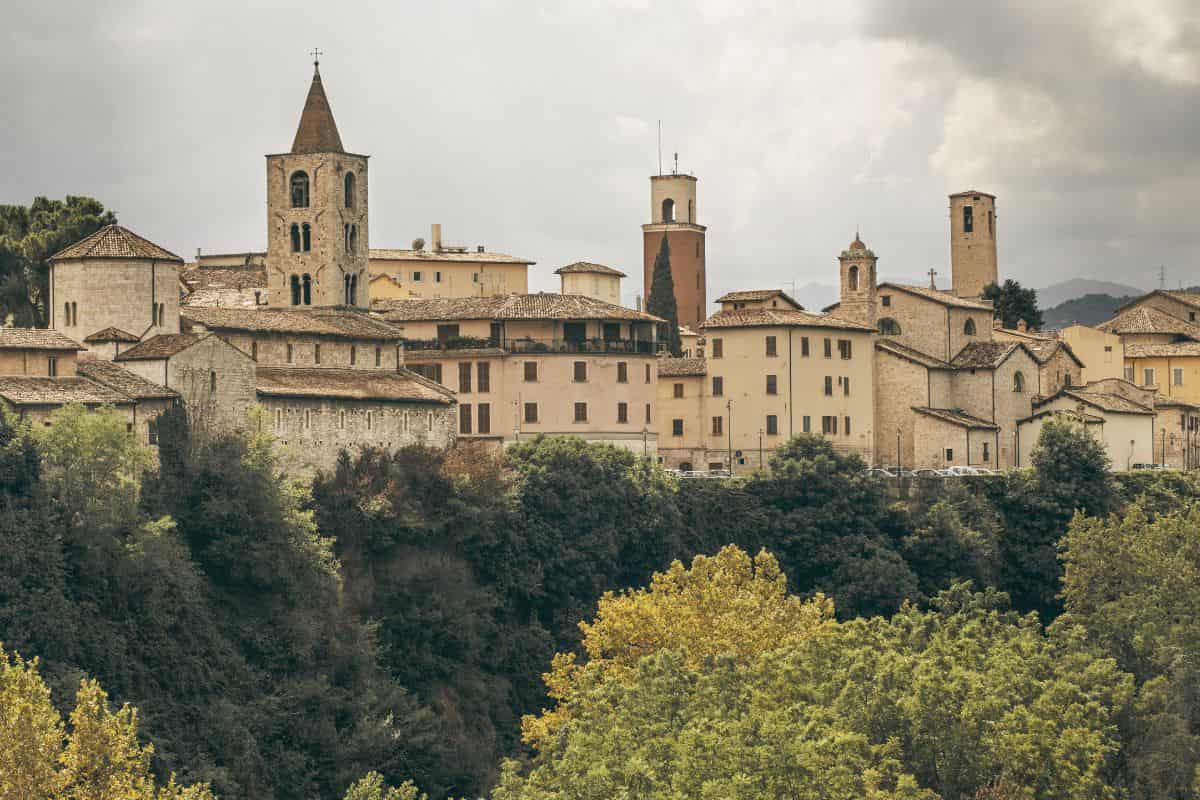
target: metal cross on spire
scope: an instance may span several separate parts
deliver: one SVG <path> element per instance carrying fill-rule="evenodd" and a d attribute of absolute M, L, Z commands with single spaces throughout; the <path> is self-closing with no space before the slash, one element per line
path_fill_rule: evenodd
<path fill-rule="evenodd" d="M 936 277 L 938 273 L 935 269 L 931 268 L 928 273 L 930 277 L 930 288 L 936 290 Z"/>
<path fill-rule="evenodd" d="M 319 57 L 324 53 L 318 48 L 314 48 L 311 52 L 311 54 L 314 58 L 314 67 L 319 67 Z"/>

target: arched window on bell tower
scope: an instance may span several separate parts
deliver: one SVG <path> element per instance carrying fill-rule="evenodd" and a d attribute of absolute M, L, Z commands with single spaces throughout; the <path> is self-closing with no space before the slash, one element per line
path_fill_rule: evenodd
<path fill-rule="evenodd" d="M 305 306 L 311 305 L 311 295 L 312 283 L 311 276 L 307 273 L 302 276 L 302 301 Z"/>
<path fill-rule="evenodd" d="M 294 306 L 300 305 L 301 299 L 301 286 L 299 276 L 294 274 L 290 276 L 291 304 Z"/>
<path fill-rule="evenodd" d="M 300 228 L 298 224 L 293 223 L 290 227 L 290 232 L 291 248 L 292 252 L 300 252 L 301 248 L 301 237 Z"/>
<path fill-rule="evenodd" d="M 859 268 L 856 264 L 849 267 L 847 275 L 848 289 L 851 291 L 857 291 L 859 287 Z"/>
<path fill-rule="evenodd" d="M 302 224 L 302 251 L 307 252 L 311 251 L 311 226 L 307 223 Z"/>
<path fill-rule="evenodd" d="M 349 245 L 349 253 L 357 253 L 358 237 L 358 233 L 357 224 L 353 224 L 350 226 Z"/>
<path fill-rule="evenodd" d="M 355 200 L 356 177 L 353 172 L 349 171 L 345 174 L 344 181 L 344 204 L 346 208 L 355 208 Z"/>
<path fill-rule="evenodd" d="M 290 196 L 292 208 L 305 208 L 309 207 L 309 179 L 306 173 L 302 171 L 296 171 L 291 175 L 290 182 Z"/>
<path fill-rule="evenodd" d="M 665 223 L 675 222 L 675 205 L 674 200 L 670 198 L 665 198 L 662 203 L 662 221 Z"/>

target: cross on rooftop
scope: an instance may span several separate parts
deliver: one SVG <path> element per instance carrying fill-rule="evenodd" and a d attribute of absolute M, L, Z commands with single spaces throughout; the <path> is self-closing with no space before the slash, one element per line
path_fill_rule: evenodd
<path fill-rule="evenodd" d="M 936 277 L 938 273 L 935 269 L 931 268 L 928 273 L 930 277 L 930 289 L 936 289 Z"/>
<path fill-rule="evenodd" d="M 311 54 L 314 58 L 314 67 L 319 66 L 319 57 L 324 53 L 319 48 L 315 48 L 311 52 Z"/>

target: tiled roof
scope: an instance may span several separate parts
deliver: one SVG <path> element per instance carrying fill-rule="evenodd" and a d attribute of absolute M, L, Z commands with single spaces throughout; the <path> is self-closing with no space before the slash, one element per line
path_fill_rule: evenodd
<path fill-rule="evenodd" d="M 1200 328 L 1151 306 L 1139 306 L 1120 312 L 1116 317 L 1096 327 L 1101 331 L 1113 334 L 1165 334 L 1182 335 L 1194 340 L 1200 340 Z"/>
<path fill-rule="evenodd" d="M 780 289 L 762 289 L 760 290 L 740 290 L 727 293 L 718 298 L 716 302 L 721 303 L 752 302 L 763 302 L 777 297 L 781 297 L 797 310 L 804 310 L 804 307 L 793 298 Z"/>
<path fill-rule="evenodd" d="M 677 377 L 702 376 L 706 374 L 706 358 L 661 358 L 658 362 L 658 373 L 660 377 Z"/>
<path fill-rule="evenodd" d="M 1200 309 L 1200 293 L 1177 290 L 1168 290 L 1158 289 L 1138 297 L 1123 305 L 1117 308 L 1118 313 L 1138 306 L 1149 298 L 1155 295 L 1160 295 L 1177 300 L 1189 306 Z"/>
<path fill-rule="evenodd" d="M 166 359 L 190 347 L 212 334 L 184 333 L 182 334 L 160 334 L 143 341 L 131 348 L 120 353 L 115 357 L 116 361 L 133 361 Z"/>
<path fill-rule="evenodd" d="M 76 351 L 85 349 L 80 344 L 58 332 L 50 329 L 10 327 L 0 327 L 0 349 L 24 349 L 65 350 Z"/>
<path fill-rule="evenodd" d="M 468 250 L 445 250 L 437 251 L 404 249 L 370 248 L 369 253 L 369 260 L 376 261 L 436 262 L 481 263 L 499 263 L 533 265 L 534 261 L 502 253 L 486 251 L 480 252 Z"/>
<path fill-rule="evenodd" d="M 1023 423 L 1046 416 L 1053 416 L 1062 415 L 1074 418 L 1087 424 L 1103 423 L 1105 421 L 1103 417 L 1075 410 L 1061 409 L 1044 409 L 1044 410 L 1036 412 L 1025 418 L 1018 420 L 1018 424 Z"/>
<path fill-rule="evenodd" d="M 1015 350 L 1020 349 L 1028 350 L 1022 343 L 1009 341 L 985 341 L 968 343 L 950 362 L 952 367 L 960 369 L 994 369 L 1004 362 Z"/>
<path fill-rule="evenodd" d="M 1191 357 L 1200 356 L 1200 342 L 1190 341 L 1184 342 L 1153 344 L 1143 344 L 1131 343 L 1125 345 L 1125 358 L 1154 358 L 1177 357 Z"/>
<path fill-rule="evenodd" d="M 88 405 L 111 404 L 116 405 L 133 403 L 130 397 L 82 377 L 55 377 L 0 376 L 0 397 L 15 405 L 62 405 L 73 403 Z"/>
<path fill-rule="evenodd" d="M 700 326 L 703 330 L 723 328 L 775 326 L 788 326 L 829 328 L 859 331 L 874 331 L 872 327 L 853 322 L 828 314 L 818 314 L 794 309 L 764 308 L 759 307 L 718 312 L 707 319 Z"/>
<path fill-rule="evenodd" d="M 1167 396 L 1160 394 L 1156 394 L 1154 398 L 1154 404 L 1155 408 L 1173 408 L 1196 409 L 1200 408 L 1200 405 L 1186 401 L 1180 398 Z"/>
<path fill-rule="evenodd" d="M 653 322 L 663 322 L 658 317 L 581 295 L 565 295 L 554 293 L 537 293 L 471 298 L 385 299 L 373 302 L 374 312 L 389 322 L 463 320 L 623 320 Z"/>
<path fill-rule="evenodd" d="M 85 343 L 113 342 L 136 343 L 139 341 L 138 337 L 132 334 L 115 327 L 110 326 L 100 330 L 84 338 Z"/>
<path fill-rule="evenodd" d="M 998 426 L 992 423 L 966 413 L 959 409 L 946 409 L 926 407 L 913 407 L 913 411 L 962 427 L 976 429 L 997 430 Z"/>
<path fill-rule="evenodd" d="M 319 71 L 314 68 L 314 74 L 291 151 L 295 154 L 340 152 L 344 151 L 328 100 L 324 91 Z"/>
<path fill-rule="evenodd" d="M 561 267 L 555 271 L 555 274 L 588 273 L 593 273 L 621 277 L 626 277 L 626 274 L 620 271 L 604 265 L 581 261 Z"/>
<path fill-rule="evenodd" d="M 1031 353 L 1036 361 L 1040 364 L 1045 364 L 1061 351 L 1065 353 L 1080 366 L 1084 366 L 1082 362 L 1067 343 L 1057 339 L 1041 339 L 1025 342 L 1026 347 Z"/>
<path fill-rule="evenodd" d="M 180 257 L 118 225 L 113 224 L 105 227 L 60 251 L 51 257 L 51 261 L 75 259 L 143 259 L 184 263 Z"/>
<path fill-rule="evenodd" d="M 173 389 L 156 384 L 110 361 L 89 357 L 79 358 L 77 365 L 77 371 L 79 375 L 136 400 L 157 399 L 171 399 L 179 397 L 179 393 Z"/>
<path fill-rule="evenodd" d="M 914 362 L 931 369 L 951 369 L 950 364 L 909 347 L 900 344 L 892 339 L 882 337 L 876 340 L 876 349 L 883 351 Z"/>
<path fill-rule="evenodd" d="M 978 190 L 970 189 L 968 190 L 962 191 L 950 194 L 949 197 L 959 197 L 979 195 L 995 199 L 995 195 Z"/>
<path fill-rule="evenodd" d="M 1154 413 L 1152 409 L 1114 393 L 1088 391 L 1077 389 L 1063 389 L 1057 394 L 1038 403 L 1039 407 L 1059 397 L 1068 397 L 1108 412 L 1150 415 Z"/>
<path fill-rule="evenodd" d="M 347 308 L 291 309 L 270 308 L 186 307 L 180 311 L 184 319 L 212 330 L 226 330 L 317 335 L 334 337 L 393 341 L 402 338 L 402 334 L 394 327 L 366 312 Z"/>
<path fill-rule="evenodd" d="M 332 397 L 346 399 L 395 401 L 443 404 L 454 403 L 454 395 L 451 391 L 408 370 L 393 371 L 383 370 L 320 368 L 275 368 L 259 367 L 256 372 L 257 389 L 258 395 L 290 397 Z"/>
<path fill-rule="evenodd" d="M 181 272 L 180 279 L 188 291 L 182 305 L 200 307 L 253 307 L 266 300 L 268 282 L 265 268 L 256 266 L 223 268 L 191 268 Z"/>
<path fill-rule="evenodd" d="M 972 300 L 958 297 L 948 292 L 924 287 L 885 282 L 878 285 L 877 290 L 891 289 L 905 292 L 922 297 L 946 306 L 965 309 L 993 311 L 993 306 L 988 302 Z"/>

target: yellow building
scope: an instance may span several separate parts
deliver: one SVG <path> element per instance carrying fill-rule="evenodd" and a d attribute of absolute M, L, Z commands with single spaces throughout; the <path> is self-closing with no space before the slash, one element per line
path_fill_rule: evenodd
<path fill-rule="evenodd" d="M 1123 378 L 1146 389 L 1190 403 L 1200 402 L 1200 326 L 1195 323 L 1195 314 L 1200 307 L 1200 296 L 1182 292 L 1153 292 L 1120 309 L 1117 316 L 1097 327 L 1100 332 L 1119 337 L 1123 350 Z"/>
<path fill-rule="evenodd" d="M 495 297 L 375 301 L 376 316 L 396 327 L 403 337 L 405 366 L 457 392 L 459 407 L 459 438 L 507 443 L 538 434 L 578 436 L 592 442 L 608 442 L 651 457 L 656 453 L 660 426 L 654 410 L 657 381 L 657 317 L 583 296 L 541 293 Z"/>
<path fill-rule="evenodd" d="M 472 248 L 443 244 L 440 224 L 432 225 L 432 238 L 429 246 L 418 238 L 411 249 L 371 249 L 369 255 L 371 297 L 375 299 L 451 298 L 500 296 L 528 293 L 528 269 L 535 261 L 486 250 L 482 245 Z"/>
<path fill-rule="evenodd" d="M 557 269 L 554 273 L 560 276 L 561 284 L 561 295 L 582 295 L 615 305 L 620 305 L 621 297 L 621 280 L 626 277 L 625 273 L 607 266 L 586 262 L 576 262 Z"/>
<path fill-rule="evenodd" d="M 1022 465 L 1029 464 L 1042 427 L 1047 420 L 1062 415 L 1079 423 L 1103 444 L 1114 471 L 1126 471 L 1138 465 L 1155 463 L 1156 416 L 1151 395 L 1147 402 L 1139 402 L 1106 381 L 1084 387 L 1063 390 L 1055 395 L 1036 402 L 1033 413 L 1019 422 L 1019 445 Z"/>
<path fill-rule="evenodd" d="M 1125 375 L 1124 362 L 1124 346 L 1120 336 L 1087 325 L 1075 324 L 1060 331 L 1060 337 L 1063 342 L 1068 344 L 1083 364 L 1081 380 L 1084 384 L 1095 381 L 1112 378 L 1121 378 Z"/>

